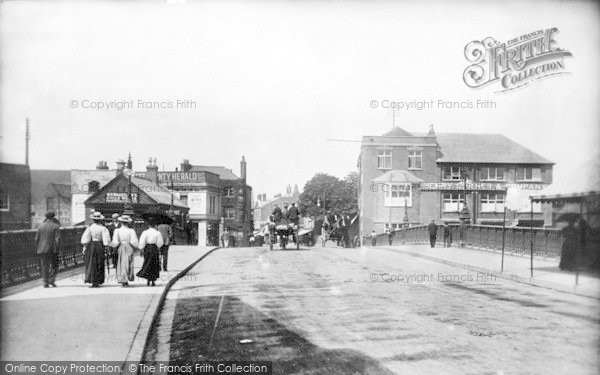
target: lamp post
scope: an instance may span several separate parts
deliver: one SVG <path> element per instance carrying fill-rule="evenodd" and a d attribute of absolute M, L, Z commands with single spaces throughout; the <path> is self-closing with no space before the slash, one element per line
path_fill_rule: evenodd
<path fill-rule="evenodd" d="M 409 221 L 407 207 L 407 200 L 405 196 L 404 203 L 404 213 L 402 229 L 403 235 L 403 245 L 406 241 L 406 227 L 407 229 L 409 225 Z"/>
<path fill-rule="evenodd" d="M 460 240 L 460 246 L 464 248 L 465 242 L 465 238 L 466 224 L 470 223 L 471 216 L 468 208 L 467 201 L 467 184 L 468 174 L 463 172 L 461 168 L 461 173 L 464 180 L 464 204 L 459 214 L 460 224 L 460 230 L 459 234 Z"/>

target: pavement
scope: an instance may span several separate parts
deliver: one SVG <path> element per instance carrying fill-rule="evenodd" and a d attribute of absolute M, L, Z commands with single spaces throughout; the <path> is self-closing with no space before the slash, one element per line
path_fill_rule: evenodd
<path fill-rule="evenodd" d="M 381 246 L 376 248 L 399 252 L 450 265 L 478 272 L 486 272 L 497 277 L 564 292 L 596 298 L 600 298 L 600 274 L 596 273 L 565 271 L 558 269 L 560 258 L 546 258 L 534 256 L 533 263 L 533 277 L 531 277 L 531 260 L 529 254 L 521 254 L 505 253 L 503 271 L 502 267 L 502 255 L 500 251 L 466 248 L 437 246 L 433 248 L 426 244 Z"/>
<path fill-rule="evenodd" d="M 274 374 L 547 374 L 596 374 L 600 372 L 598 349 L 600 341 L 600 302 L 596 299 L 499 278 L 488 272 L 478 272 L 403 252 L 404 248 L 367 248 L 349 249 L 322 247 L 299 250 L 270 250 L 263 248 L 218 249 L 194 266 L 185 277 L 174 284 L 167 295 L 164 307 L 149 340 L 145 361 L 261 360 L 272 361 Z M 413 250 L 421 255 L 427 250 L 417 246 Z M 513 269 L 513 261 L 507 259 L 507 270 Z M 437 248 L 432 250 L 442 252 L 448 249 Z"/>
<path fill-rule="evenodd" d="M 78 269 L 64 272 L 58 275 L 56 288 L 43 288 L 39 279 L 36 286 L 25 289 L 18 287 L 14 290 L 5 290 L 0 300 L 1 322 L 1 345 L 0 360 L 7 361 L 60 361 L 87 360 L 110 361 L 140 361 L 149 330 L 163 293 L 169 281 L 213 248 L 193 246 L 171 246 L 169 252 L 169 272 L 162 272 L 154 287 L 146 287 L 146 280 L 137 278 L 126 289 L 115 281 L 115 270 L 111 268 L 104 285 L 98 288 L 91 288 L 84 281 L 83 269 Z M 135 257 L 134 268 L 138 271 L 143 261 L 141 257 Z"/>

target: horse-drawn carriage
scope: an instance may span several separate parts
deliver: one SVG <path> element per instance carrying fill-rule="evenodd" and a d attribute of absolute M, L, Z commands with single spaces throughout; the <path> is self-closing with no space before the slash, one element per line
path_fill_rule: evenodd
<path fill-rule="evenodd" d="M 280 245 L 282 249 L 285 249 L 287 244 L 292 240 L 296 244 L 296 248 L 299 249 L 300 247 L 300 242 L 298 239 L 298 225 L 283 217 L 278 220 L 274 220 L 271 216 L 271 220 L 268 225 L 269 233 L 269 237 L 268 241 L 270 250 L 272 250 L 278 239 L 279 238 Z"/>

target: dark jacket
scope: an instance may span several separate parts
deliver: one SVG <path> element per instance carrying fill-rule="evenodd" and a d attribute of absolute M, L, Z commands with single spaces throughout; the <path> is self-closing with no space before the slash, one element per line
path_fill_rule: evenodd
<path fill-rule="evenodd" d="M 432 223 L 428 224 L 428 231 L 430 235 L 436 235 L 437 233 L 438 227 L 435 223 Z"/>
<path fill-rule="evenodd" d="M 298 218 L 299 214 L 298 208 L 294 206 L 291 206 L 288 210 L 289 219 L 291 220 L 295 220 Z"/>
<path fill-rule="evenodd" d="M 36 250 L 36 254 L 45 254 L 51 252 L 55 253 L 58 251 L 59 237 L 60 239 L 59 224 L 54 220 L 50 219 L 46 219 L 40 226 L 37 231 L 35 236 Z"/>

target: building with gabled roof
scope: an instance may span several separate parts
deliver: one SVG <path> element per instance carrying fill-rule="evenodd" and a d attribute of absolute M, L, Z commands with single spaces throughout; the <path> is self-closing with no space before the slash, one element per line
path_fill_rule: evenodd
<path fill-rule="evenodd" d="M 505 197 L 508 188 L 520 189 L 534 193 L 543 189 L 552 183 L 553 162 L 500 134 L 446 133 L 435 133 L 432 125 L 427 133 L 412 133 L 396 127 L 380 136 L 363 136 L 359 161 L 360 184 L 359 195 L 360 219 L 363 234 L 375 229 L 379 234 L 389 228 L 397 229 L 405 225 L 425 224 L 433 219 L 439 222 L 459 222 L 462 218 L 478 224 L 501 224 L 506 220 L 509 224 L 529 221 L 531 208 L 511 212 L 504 218 Z M 536 225 L 544 222 L 539 204 L 534 206 L 534 220 Z"/>
<path fill-rule="evenodd" d="M 48 211 L 54 211 L 57 218 L 62 225 L 71 225 L 71 171 L 67 170 L 41 170 L 31 169 L 31 197 L 32 227 L 37 228 L 45 219 L 45 213 Z"/>

